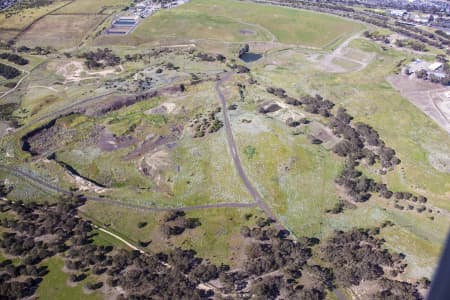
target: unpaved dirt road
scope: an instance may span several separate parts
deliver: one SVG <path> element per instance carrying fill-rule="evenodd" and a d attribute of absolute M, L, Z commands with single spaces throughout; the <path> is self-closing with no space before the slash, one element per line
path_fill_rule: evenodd
<path fill-rule="evenodd" d="M 243 169 L 236 144 L 234 138 L 232 131 L 231 124 L 229 119 L 227 107 L 227 103 L 224 95 L 221 90 L 221 86 L 230 79 L 234 72 L 228 72 L 221 79 L 221 80 L 216 83 L 215 88 L 217 95 L 221 102 L 224 121 L 224 125 L 226 133 L 227 141 L 234 164 L 237 171 L 242 181 L 257 205 L 263 210 L 267 217 L 272 219 L 276 221 L 276 225 L 277 229 L 282 229 L 284 228 L 281 224 L 278 219 L 258 192 L 251 183 Z"/>
<path fill-rule="evenodd" d="M 105 197 L 85 196 L 87 200 L 95 202 L 101 202 L 134 209 L 142 211 L 155 212 L 178 211 L 182 210 L 185 211 L 189 211 L 202 209 L 219 208 L 248 208 L 257 206 L 257 203 L 238 203 L 230 202 L 211 204 L 198 205 L 194 206 L 176 207 L 152 207 L 128 203 L 118 200 L 110 199 Z M 0 165 L 0 169 L 13 175 L 29 181 L 48 190 L 69 196 L 74 195 L 73 192 L 60 188 L 35 175 L 15 167 L 10 166 Z"/>

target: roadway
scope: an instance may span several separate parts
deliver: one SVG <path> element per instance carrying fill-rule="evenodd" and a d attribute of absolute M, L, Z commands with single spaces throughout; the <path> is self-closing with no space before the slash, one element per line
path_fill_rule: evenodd
<path fill-rule="evenodd" d="M 247 203 L 227 202 L 221 203 L 190 206 L 178 207 L 152 207 L 129 203 L 104 197 L 84 195 L 85 198 L 89 201 L 107 203 L 148 212 L 186 211 L 198 210 L 201 209 L 224 208 L 248 208 L 257 206 L 257 203 Z M 0 165 L 0 170 L 7 171 L 8 173 L 20 178 L 25 179 L 39 186 L 58 193 L 69 196 L 76 195 L 72 192 L 53 185 L 45 180 L 36 175 L 24 171 L 16 167 Z"/>
<path fill-rule="evenodd" d="M 246 188 L 254 200 L 257 205 L 263 210 L 267 217 L 272 219 L 276 221 L 275 225 L 279 230 L 284 228 L 270 208 L 264 200 L 260 194 L 254 187 L 251 183 L 246 174 L 242 166 L 238 151 L 232 131 L 231 125 L 229 117 L 226 99 L 224 95 L 221 90 L 221 86 L 231 78 L 234 73 L 232 72 L 228 72 L 216 83 L 215 87 L 216 93 L 221 102 L 225 129 L 226 133 L 227 141 L 232 158 L 236 169 L 240 177 Z"/>

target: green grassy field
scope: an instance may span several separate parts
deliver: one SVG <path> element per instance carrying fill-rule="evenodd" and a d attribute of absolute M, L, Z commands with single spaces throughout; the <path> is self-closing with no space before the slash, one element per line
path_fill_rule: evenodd
<path fill-rule="evenodd" d="M 80 299 L 93 300 L 102 299 L 102 297 L 99 293 L 85 294 L 83 291 L 83 282 L 79 283 L 75 287 L 71 287 L 67 285 L 67 280 L 69 279 L 69 275 L 63 272 L 64 263 L 59 257 L 55 257 L 47 260 L 42 264 L 48 267 L 49 273 L 45 276 L 43 280 L 40 284 L 36 294 L 40 299 L 59 299 L 76 300 Z"/>
<path fill-rule="evenodd" d="M 417 108 L 407 100 L 403 98 L 384 79 L 396 69 L 396 64 L 409 55 L 392 50 L 383 51 L 374 43 L 364 40 L 356 40 L 350 45 L 357 49 L 376 53 L 377 57 L 366 69 L 356 72 L 337 74 L 326 73 L 318 70 L 301 53 L 280 52 L 275 57 L 284 66 L 276 68 L 273 72 L 267 72 L 263 65 L 256 71 L 258 78 L 270 85 L 281 86 L 295 95 L 306 93 L 313 94 L 317 93 L 346 108 L 355 117 L 355 121 L 361 121 L 367 123 L 375 128 L 386 143 L 397 151 L 399 157 L 402 161 L 402 165 L 386 176 L 386 180 L 394 191 L 401 190 L 408 190 L 426 194 L 432 203 L 443 208 L 449 208 L 448 195 L 450 188 L 450 174 L 439 171 L 433 168 L 428 159 L 429 151 L 437 151 L 441 153 L 450 152 L 450 140 L 447 134 L 436 124 Z M 284 65 L 286 61 L 290 61 L 290 65 Z"/>
<path fill-rule="evenodd" d="M 450 174 L 438 171 L 429 162 L 429 154 L 435 152 L 450 153 L 450 138 L 442 129 L 407 100 L 402 98 L 384 79 L 395 70 L 398 62 L 410 55 L 392 50 L 384 51 L 374 43 L 363 39 L 353 40 L 350 46 L 363 51 L 376 53 L 377 57 L 363 71 L 337 74 L 328 73 L 318 70 L 306 57 L 302 52 L 289 51 L 275 52 L 260 63 L 254 73 L 257 80 L 271 86 L 283 87 L 290 95 L 319 94 L 346 108 L 355 117 L 355 121 L 362 121 L 374 127 L 388 146 L 393 147 L 402 161 L 401 165 L 385 176 L 376 175 L 375 169 L 364 171 L 387 183 L 393 191 L 408 191 L 427 196 L 431 204 L 444 209 L 449 209 Z M 375 197 L 354 210 L 346 210 L 343 214 L 333 215 L 317 214 L 313 213 L 322 202 L 318 202 L 313 206 L 302 211 L 301 200 L 295 200 L 286 219 L 286 224 L 294 224 L 294 232 L 308 232 L 311 225 L 317 225 L 310 233 L 325 236 L 335 229 L 349 229 L 355 226 L 360 227 L 379 226 L 384 220 L 390 220 L 397 224 L 394 230 L 390 230 L 383 234 L 390 249 L 405 253 L 410 264 L 407 270 L 408 277 L 419 278 L 423 276 L 431 276 L 450 225 L 447 217 L 434 214 L 434 222 L 428 218 L 431 214 L 422 215 L 415 212 L 406 212 L 395 209 L 393 203 Z M 279 182 L 279 177 L 270 178 L 277 171 L 273 167 L 271 171 L 263 171 L 252 175 L 260 182 L 264 182 L 264 187 L 271 186 L 270 181 Z M 318 176 L 320 170 L 333 170 L 340 159 L 322 159 L 323 168 L 316 168 L 312 174 Z M 312 180 L 309 186 L 298 186 L 299 199 L 305 194 L 318 189 L 317 178 Z M 280 143 L 278 138 L 266 138 L 266 147 L 255 147 L 257 152 L 268 151 Z M 321 175 L 326 185 L 333 183 L 332 171 L 329 176 Z M 325 197 L 328 201 L 336 197 L 336 192 L 331 189 Z M 277 150 L 278 161 L 283 162 L 283 151 Z M 242 137 L 240 147 L 245 147 L 249 142 Z M 273 206 L 282 216 L 283 207 Z M 253 168 L 250 161 L 246 167 L 251 174 Z M 275 199 L 283 199 L 286 188 Z M 324 152 L 323 157 L 329 157 L 330 153 Z M 300 182 L 308 178 L 302 175 Z M 320 199 L 316 193 L 312 199 Z M 315 156 L 321 153 L 315 150 Z M 280 183 L 272 185 L 280 187 Z"/>
<path fill-rule="evenodd" d="M 135 45 L 149 43 L 187 43 L 191 40 L 206 40 L 230 42 L 261 41 L 278 41 L 283 43 L 296 44 L 314 47 L 325 47 L 337 40 L 363 29 L 363 26 L 357 23 L 332 16 L 305 11 L 230 0 L 194 0 L 175 9 L 161 11 L 143 21 L 129 36 L 119 37 L 100 37 L 95 43 L 101 45 L 119 43 L 119 44 L 130 43 Z"/>
<path fill-rule="evenodd" d="M 325 210 L 333 207 L 337 200 L 334 181 L 341 167 L 341 162 L 323 148 L 311 145 L 305 135 L 293 136 L 289 129 L 285 125 L 278 121 L 267 119 L 263 121 L 268 131 L 254 134 L 248 132 L 242 133 L 236 132 L 236 140 L 241 153 L 243 164 L 252 180 L 264 197 L 288 227 L 296 234 L 310 236 L 321 235 L 320 228 L 323 221 Z M 256 149 L 256 155 L 251 159 L 246 159 L 244 153 L 248 144 Z M 256 126 L 253 122 L 247 126 Z"/>
<path fill-rule="evenodd" d="M 362 30 L 363 26 L 358 23 L 328 15 L 315 13 L 301 10 L 267 5 L 262 5 L 249 2 L 245 2 L 217 0 L 210 1 L 202 0 L 194 0 L 183 8 L 187 10 L 205 11 L 212 15 L 223 16 L 230 16 L 243 22 L 252 23 L 256 24 L 266 29 L 275 35 L 276 39 L 281 43 L 294 44 L 316 47 L 323 47 L 340 37 Z"/>
<path fill-rule="evenodd" d="M 213 16 L 200 11 L 189 11 L 179 10 L 183 7 L 177 9 L 161 11 L 143 21 L 129 36 L 101 36 L 94 41 L 94 45 L 123 44 L 131 44 L 135 45 L 148 44 L 160 44 L 189 43 L 193 40 L 205 40 L 233 42 L 243 42 L 252 40 L 265 41 L 270 38 L 265 31 L 253 26 L 244 25 L 225 16 Z M 240 30 L 247 30 L 254 32 L 254 35 L 245 35 L 240 33 Z"/>
<path fill-rule="evenodd" d="M 244 209 L 224 208 L 190 211 L 185 214 L 187 218 L 199 218 L 202 225 L 192 230 L 187 230 L 183 234 L 169 238 L 164 237 L 159 228 L 164 213 L 158 213 L 146 212 L 98 203 L 88 203 L 82 209 L 86 216 L 92 219 L 95 223 L 108 225 L 107 229 L 125 238 L 136 246 L 138 241 L 151 242 L 147 249 L 155 252 L 162 251 L 175 247 L 181 247 L 185 249 L 194 249 L 200 257 L 206 258 L 215 263 L 225 263 L 238 265 L 244 249 L 243 240 L 239 232 L 241 225 L 253 226 L 257 217 L 262 216 L 261 210 L 248 208 Z M 118 244 L 107 237 L 104 241 L 104 235 L 95 238 L 98 243 L 111 243 Z M 146 222 L 147 226 L 140 228 L 136 225 L 140 222 Z M 247 220 L 246 215 L 252 215 Z"/>

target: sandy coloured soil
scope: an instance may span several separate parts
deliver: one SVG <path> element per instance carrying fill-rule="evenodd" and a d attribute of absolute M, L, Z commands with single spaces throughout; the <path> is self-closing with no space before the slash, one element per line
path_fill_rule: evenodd
<path fill-rule="evenodd" d="M 310 126 L 311 130 L 311 135 L 315 138 L 319 139 L 323 142 L 323 146 L 327 149 L 332 149 L 341 139 L 337 137 L 333 134 L 332 130 L 319 122 L 313 121 Z"/>
<path fill-rule="evenodd" d="M 83 62 L 74 60 L 64 64 L 57 67 L 56 74 L 65 77 L 65 83 L 76 82 L 83 81 L 81 80 L 96 79 L 102 77 L 104 77 L 108 75 L 122 72 L 123 70 L 122 65 L 117 68 L 110 68 L 99 71 L 89 71 L 85 69 Z"/>
<path fill-rule="evenodd" d="M 148 110 L 144 112 L 147 115 L 154 115 L 171 114 L 176 113 L 176 109 L 177 105 L 174 103 L 166 102 L 168 103 L 164 103 L 152 109 Z"/>
<path fill-rule="evenodd" d="M 360 37 L 360 34 L 356 34 L 348 39 L 332 52 L 326 55 L 316 54 L 310 56 L 309 60 L 315 63 L 317 68 L 325 72 L 332 73 L 340 73 L 353 72 L 360 71 L 366 68 L 369 64 L 375 57 L 375 53 L 368 53 L 357 49 L 347 48 L 351 41 L 355 39 Z"/>
<path fill-rule="evenodd" d="M 441 85 L 432 83 L 431 82 L 404 75 L 394 75 L 387 78 L 388 82 L 408 100 L 420 109 L 450 134 L 450 96 L 450 87 L 445 87 Z"/>

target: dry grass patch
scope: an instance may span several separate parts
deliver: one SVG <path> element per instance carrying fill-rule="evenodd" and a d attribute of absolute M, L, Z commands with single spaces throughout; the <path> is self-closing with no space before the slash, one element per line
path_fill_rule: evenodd
<path fill-rule="evenodd" d="M 89 31 L 96 27 L 104 17 L 97 15 L 48 15 L 36 23 L 19 38 L 18 45 L 25 45 L 29 47 L 40 46 L 49 46 L 60 49 L 61 48 L 68 48 L 76 46 L 80 43 L 83 38 L 87 35 Z"/>

